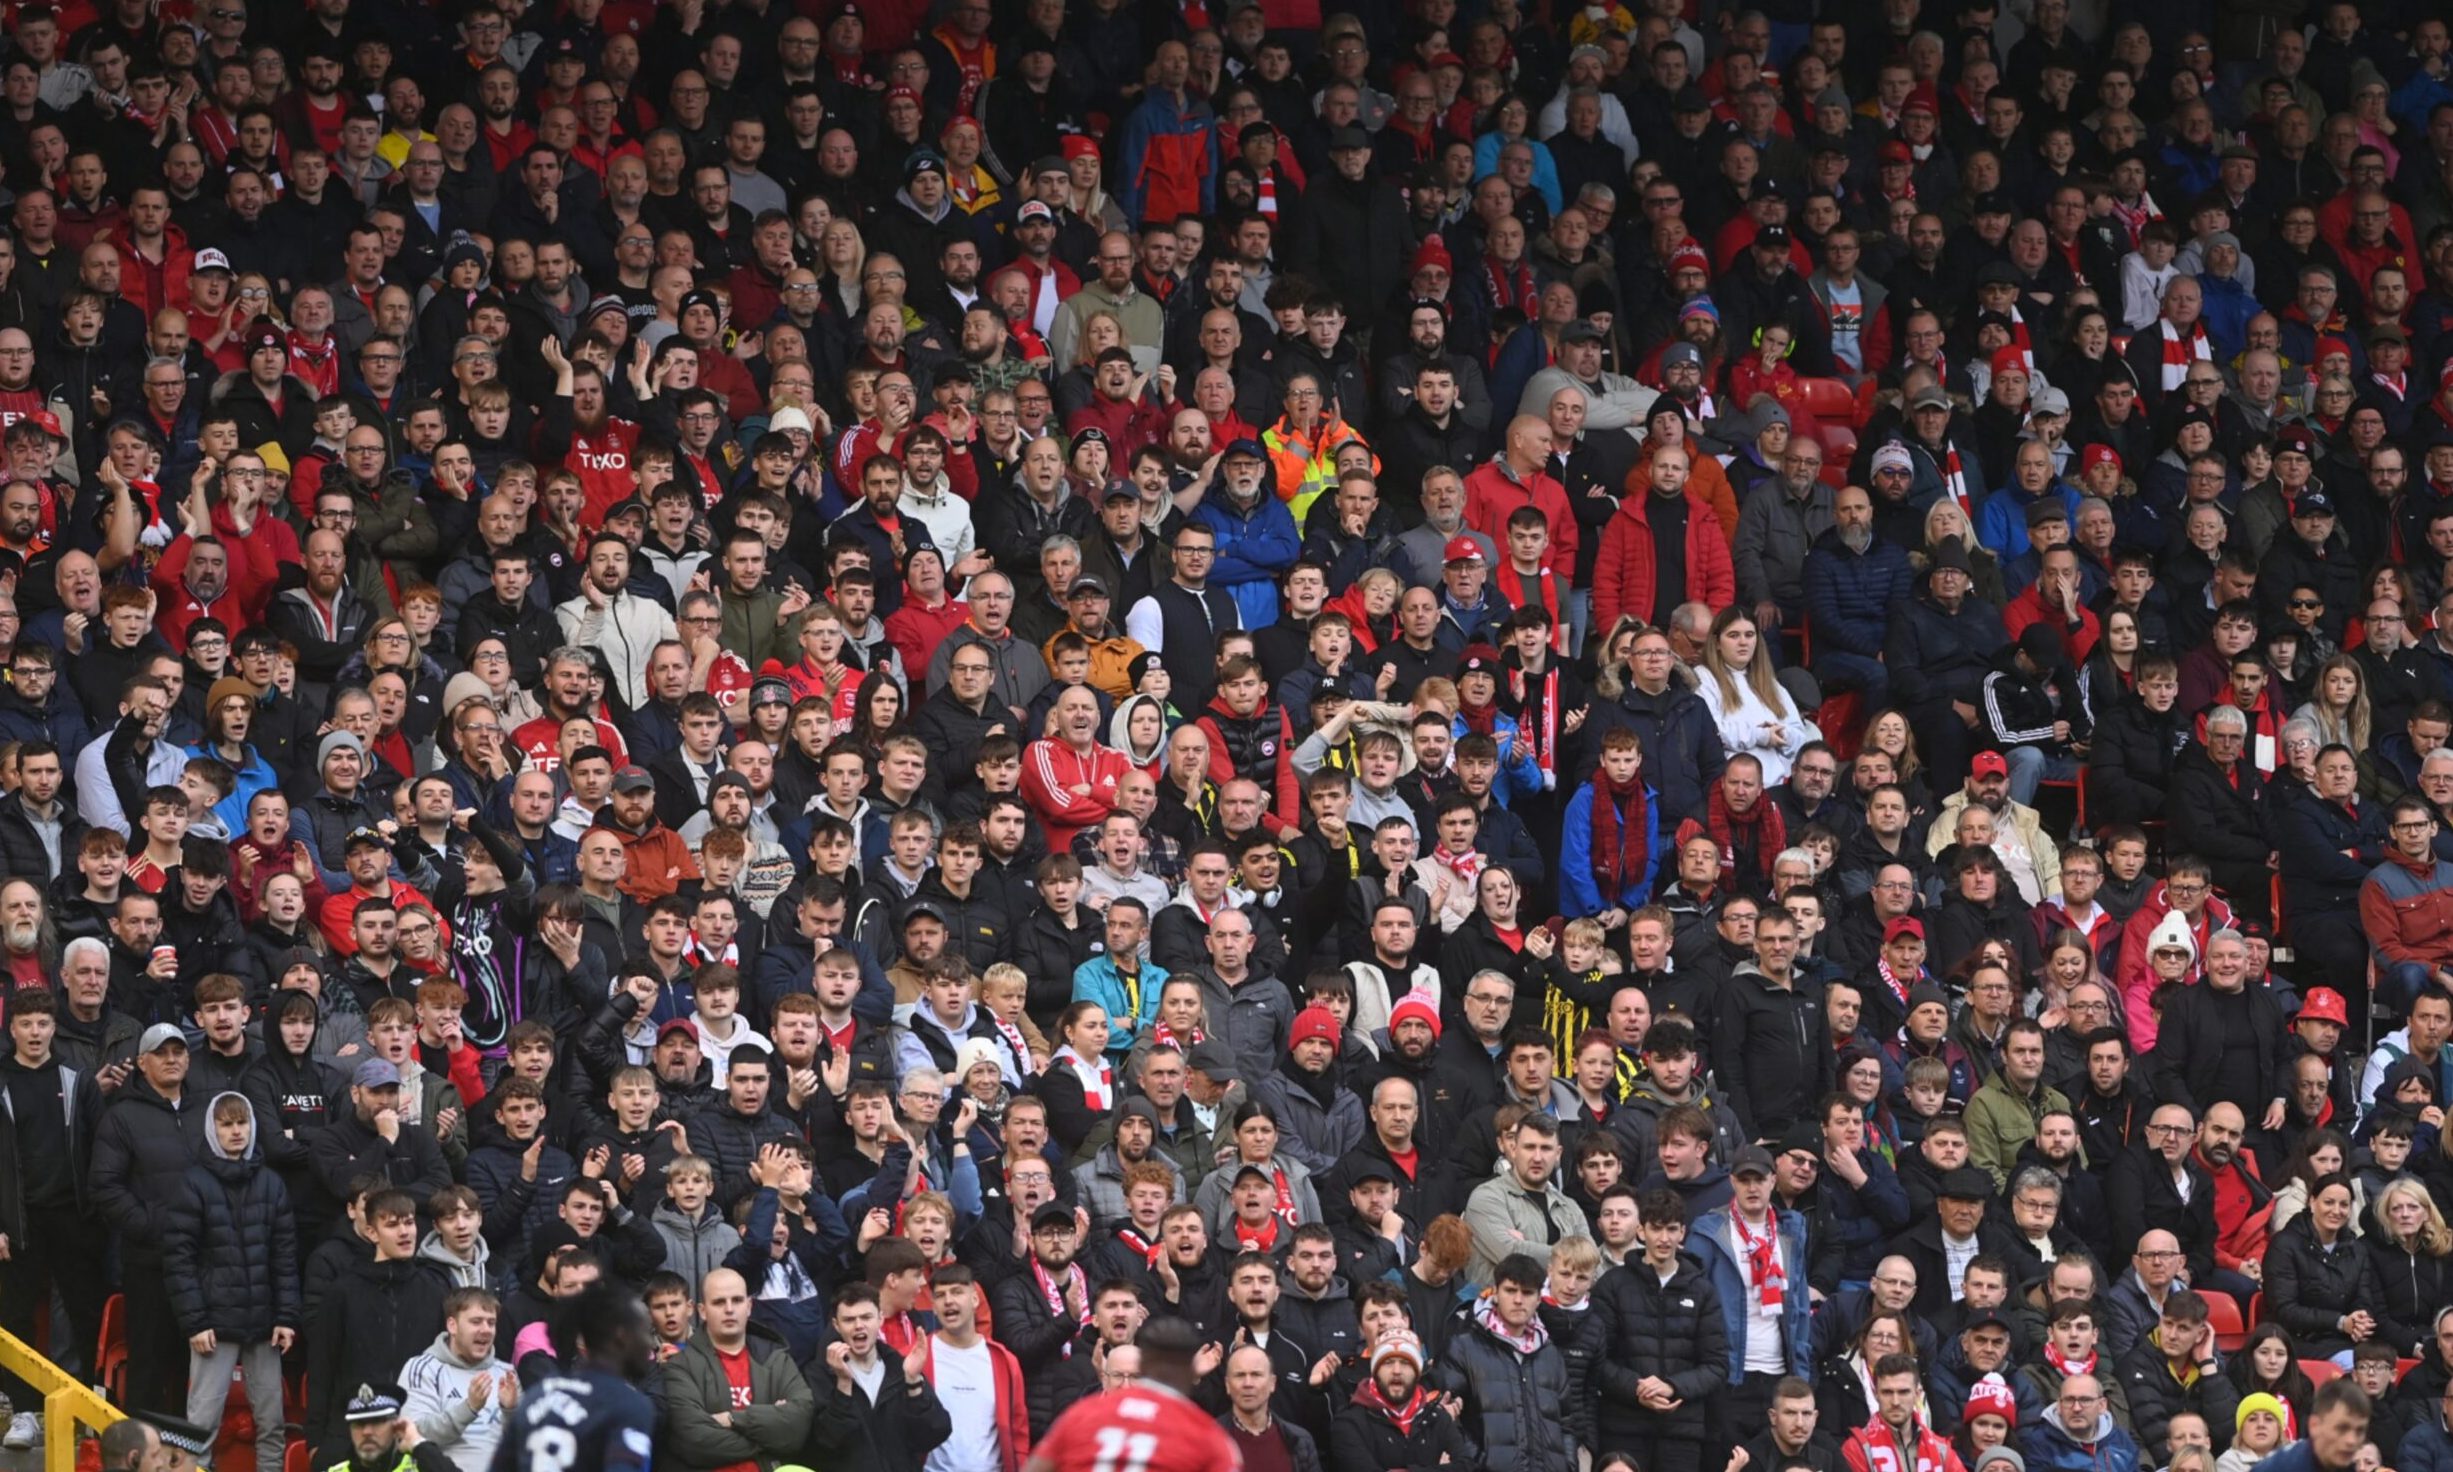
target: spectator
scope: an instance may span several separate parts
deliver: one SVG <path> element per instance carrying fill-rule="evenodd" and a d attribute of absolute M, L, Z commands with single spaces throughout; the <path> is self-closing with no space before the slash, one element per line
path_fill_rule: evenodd
<path fill-rule="evenodd" d="M 740 1275 L 727 1267 L 708 1272 L 697 1298 L 700 1328 L 664 1366 L 664 1401 L 676 1456 L 683 1466 L 708 1472 L 746 1460 L 773 1461 L 798 1454 L 808 1438 L 812 1404 L 809 1388 L 780 1338 L 752 1321 L 749 1288 Z"/>

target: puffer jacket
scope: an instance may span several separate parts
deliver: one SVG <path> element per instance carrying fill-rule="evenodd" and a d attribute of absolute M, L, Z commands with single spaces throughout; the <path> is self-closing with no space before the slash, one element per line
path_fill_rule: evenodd
<path fill-rule="evenodd" d="M 2339 1319 L 2356 1310 L 2374 1310 L 2381 1298 L 2373 1261 L 2347 1229 L 2329 1252 L 2318 1244 L 2309 1218 L 2303 1213 L 2274 1234 L 2267 1247 L 2262 1278 L 2265 1316 L 2288 1328 L 2305 1357 L 2326 1357 L 2349 1349 L 2352 1341 L 2338 1328 Z"/>
<path fill-rule="evenodd" d="M 1578 1449 L 1566 1426 L 1569 1379 L 1565 1359 L 1535 1319 L 1541 1340 L 1530 1355 L 1501 1339 L 1480 1321 L 1451 1338 L 1431 1379 L 1464 1399 L 1463 1431 L 1482 1451 L 1481 1466 L 1527 1472 L 1575 1472 Z"/>
<path fill-rule="evenodd" d="M 1539 1311 L 1544 1328 L 1565 1364 L 1568 1385 L 1563 1422 L 1573 1443 L 1580 1448 L 1599 1448 L 1595 1414 L 1597 1367 L 1608 1352 L 1611 1326 L 1589 1293 L 1582 1306 L 1565 1308 L 1545 1297 Z"/>
<path fill-rule="evenodd" d="M 1667 1284 L 1641 1261 L 1604 1274 L 1594 1286 L 1595 1310 L 1610 1326 L 1608 1351 L 1595 1366 L 1596 1430 L 1602 1447 L 1649 1445 L 1655 1436 L 1700 1440 L 1706 1433 L 1707 1399 L 1728 1383 L 1731 1349 L 1721 1300 L 1703 1263 L 1683 1253 Z M 1637 1384 L 1654 1375 L 1671 1384 L 1682 1404 L 1674 1411 L 1656 1414 L 1638 1403 Z"/>
<path fill-rule="evenodd" d="M 1076 1400 L 1098 1391 L 1098 1381 L 1086 1347 L 1073 1345 L 1081 1328 L 1069 1315 L 1051 1310 L 1035 1276 L 1026 1267 L 996 1284 L 992 1292 L 993 1337 L 1013 1354 L 1023 1370 L 1028 1415 L 1033 1441 L 1042 1440 L 1058 1414 Z M 1085 1282 L 1085 1292 L 1096 1291 L 1096 1282 Z"/>
<path fill-rule="evenodd" d="M 2187 735 L 2187 726 L 2175 708 L 2159 714 L 2150 710 L 2133 690 L 2105 711 L 2097 724 L 2085 771 L 2090 822 L 2100 813 L 2109 822 L 2132 823 L 2162 816 L 2165 799 L 2172 783 L 2175 761 Z"/>
<path fill-rule="evenodd" d="M 714 1170 L 716 1182 L 715 1200 L 720 1209 L 729 1209 L 730 1204 L 752 1192 L 749 1171 L 764 1146 L 798 1136 L 790 1121 L 770 1108 L 753 1117 L 743 1116 L 721 1097 L 714 1104 L 688 1121 L 693 1152 L 706 1159 Z"/>
<path fill-rule="evenodd" d="M 2274 847 L 2266 782 L 2246 757 L 2236 763 L 2238 781 L 2229 780 L 2200 747 L 2192 747 L 2177 758 L 2173 783 L 2165 808 L 2171 819 L 2170 839 L 2175 851 L 2189 851 L 2218 864 L 2263 863 Z"/>
<path fill-rule="evenodd" d="M 205 1109 L 207 1156 L 189 1168 L 179 1188 L 162 1192 L 161 1215 L 166 1288 L 181 1328 L 188 1337 L 210 1330 L 226 1342 L 248 1345 L 267 1341 L 274 1329 L 301 1326 L 300 1264 L 294 1219 L 282 1180 L 265 1162 L 255 1143 L 257 1125 L 252 1104 L 243 1093 L 223 1092 Z M 227 1099 L 247 1109 L 250 1133 L 246 1146 L 235 1155 L 224 1152 L 210 1115 Z"/>
<path fill-rule="evenodd" d="M 1650 620 L 1656 597 L 1656 560 L 1650 516 L 1652 492 L 1635 493 L 1631 479 L 1630 491 L 1604 531 L 1593 575 L 1593 617 L 1595 626 L 1606 630 L 1625 612 Z M 1685 494 L 1686 524 L 1684 544 L 1685 601 L 1700 601 L 1717 610 L 1736 601 L 1734 561 L 1722 524 L 1709 503 L 1691 492 Z"/>
<path fill-rule="evenodd" d="M 1908 554 L 1896 544 L 1875 536 L 1863 552 L 1851 550 L 1836 528 L 1820 535 L 1806 557 L 1803 574 L 1806 621 L 1816 646 L 1865 658 L 1881 657 L 1893 607 L 1913 594 L 1915 582 Z"/>
<path fill-rule="evenodd" d="M 1454 1417 L 1435 1398 L 1427 1400 L 1406 1429 L 1381 1410 L 1359 1401 L 1341 1408 L 1332 1419 L 1326 1463 L 1342 1472 L 1397 1471 L 1428 1472 L 1444 1463 L 1458 1469 L 1484 1465 Z M 1452 1337 L 1451 1348 L 1459 1341 Z"/>
<path fill-rule="evenodd" d="M 102 1116 L 92 1147 L 91 1186 L 94 1206 L 120 1237 L 123 1254 L 159 1258 L 168 1198 L 186 1179 L 188 1169 L 203 1157 L 204 1111 L 191 1097 L 174 1106 L 139 1073 L 133 1073 L 114 1096 Z"/>
<path fill-rule="evenodd" d="M 1282 1148 L 1316 1177 L 1326 1175 L 1348 1151 L 1362 1143 L 1367 1118 L 1361 1094 L 1339 1077 L 1340 1071 L 1333 1062 L 1324 1084 L 1331 1100 L 1324 1105 L 1317 1091 L 1296 1070 L 1291 1056 L 1281 1059 L 1278 1070 L 1254 1082 L 1251 1098 L 1269 1108 L 1283 1135 Z"/>
<path fill-rule="evenodd" d="M 2132 1430 L 2142 1451 L 2159 1464 L 2167 1458 L 2169 1425 L 2174 1415 L 2191 1411 L 2204 1417 L 2217 1449 L 2227 1446 L 2235 1423 L 2239 1391 L 2226 1373 L 2200 1373 L 2186 1386 L 2173 1377 L 2166 1356 L 2150 1335 L 2131 1348 L 2116 1367 L 2129 1404 Z M 2022 1406 L 2022 1424 L 2030 1420 Z"/>

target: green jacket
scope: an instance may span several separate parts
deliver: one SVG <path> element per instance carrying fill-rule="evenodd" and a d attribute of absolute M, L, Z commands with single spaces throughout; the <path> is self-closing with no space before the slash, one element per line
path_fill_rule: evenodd
<path fill-rule="evenodd" d="M 2033 1140 L 2037 1123 L 2046 1112 L 2070 1110 L 2069 1100 L 2059 1091 L 2039 1082 L 2034 1094 L 2023 1099 L 2010 1089 L 2004 1073 L 1997 1071 L 1982 1084 L 1965 1108 L 1963 1119 L 1969 1141 L 1971 1162 L 1991 1174 L 1997 1190 L 2002 1189 L 2021 1150 Z"/>
<path fill-rule="evenodd" d="M 703 1329 L 692 1336 L 664 1366 L 663 1407 L 670 1466 L 695 1472 L 753 1461 L 763 1472 L 799 1457 L 810 1427 L 815 1401 L 802 1373 L 781 1340 L 760 1325 L 750 1325 L 747 1342 L 751 1406 L 730 1410 L 731 1391 L 716 1350 Z M 729 1427 L 712 1418 L 729 1409 Z"/>

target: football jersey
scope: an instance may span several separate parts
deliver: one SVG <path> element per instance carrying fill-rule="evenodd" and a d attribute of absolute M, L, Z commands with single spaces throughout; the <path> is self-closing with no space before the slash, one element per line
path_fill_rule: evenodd
<path fill-rule="evenodd" d="M 553 1376 L 522 1392 L 517 1406 L 504 1424 L 490 1472 L 650 1472 L 656 1424 L 655 1407 L 643 1393 L 619 1378 L 594 1369 L 585 1368 Z"/>
<path fill-rule="evenodd" d="M 1224 1430 L 1182 1395 L 1152 1381 L 1104 1393 L 1074 1405 L 1060 1416 L 1034 1451 L 1050 1460 L 1059 1472 L 1241 1472 L 1241 1451 Z"/>

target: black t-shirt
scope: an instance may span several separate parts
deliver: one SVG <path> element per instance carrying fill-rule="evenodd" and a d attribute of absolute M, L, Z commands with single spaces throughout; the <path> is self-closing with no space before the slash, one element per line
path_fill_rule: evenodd
<path fill-rule="evenodd" d="M 56 1060 L 29 1070 L 12 1062 L 0 1066 L 0 1082 L 5 1082 L 24 1198 L 29 1207 L 66 1207 L 74 1204 L 74 1184 L 64 1091 L 67 1083 Z"/>

